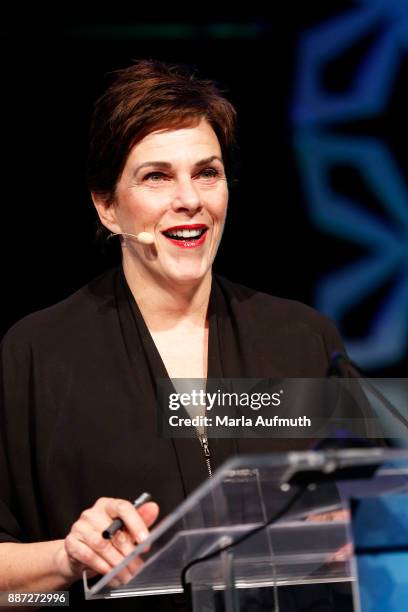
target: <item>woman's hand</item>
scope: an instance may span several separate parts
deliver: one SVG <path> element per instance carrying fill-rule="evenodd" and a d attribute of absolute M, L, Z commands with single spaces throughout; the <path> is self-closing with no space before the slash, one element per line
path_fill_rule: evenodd
<path fill-rule="evenodd" d="M 159 506 L 153 502 L 147 502 L 136 510 L 131 502 L 121 499 L 103 497 L 98 499 L 92 507 L 85 510 L 71 528 L 56 556 L 56 563 L 62 575 L 71 583 L 81 578 L 84 569 L 89 570 L 90 577 L 100 574 L 104 575 L 121 562 L 134 548 L 135 544 L 139 544 L 147 538 L 149 534 L 148 528 L 155 522 L 159 512 Z M 111 583 L 112 587 L 127 583 L 144 563 L 139 556 L 132 560 L 127 568 L 123 569 Z M 102 533 L 115 518 L 121 518 L 125 527 L 114 534 L 110 540 L 102 538 Z"/>
<path fill-rule="evenodd" d="M 342 509 L 316 514 L 309 515 L 306 519 L 307 521 L 318 522 L 343 521 L 346 521 L 350 519 L 350 513 L 348 509 Z M 348 560 L 351 556 L 353 551 L 352 543 L 347 543 L 339 549 L 330 557 L 329 561 L 344 561 Z"/>
<path fill-rule="evenodd" d="M 349 520 L 350 514 L 348 509 L 339 509 L 335 510 L 321 513 L 312 514 L 308 515 L 306 519 L 307 521 L 318 522 L 344 521 Z"/>

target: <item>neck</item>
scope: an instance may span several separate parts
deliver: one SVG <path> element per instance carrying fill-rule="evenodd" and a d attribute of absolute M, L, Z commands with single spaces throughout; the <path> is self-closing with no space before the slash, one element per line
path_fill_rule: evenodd
<path fill-rule="evenodd" d="M 205 326 L 212 281 L 211 269 L 201 280 L 190 283 L 175 283 L 162 278 L 154 278 L 144 272 L 128 258 L 124 257 L 122 263 L 125 277 L 145 321 L 150 331 L 158 331 L 168 329 L 184 322 L 196 326 Z"/>

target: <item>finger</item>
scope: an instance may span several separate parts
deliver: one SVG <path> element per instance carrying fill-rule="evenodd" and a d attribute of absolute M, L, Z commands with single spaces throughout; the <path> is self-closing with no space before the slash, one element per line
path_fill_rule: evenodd
<path fill-rule="evenodd" d="M 97 554 L 94 550 L 71 534 L 69 534 L 65 539 L 64 545 L 69 561 L 76 571 L 82 571 L 82 569 L 89 569 L 97 573 L 103 575 L 107 573 L 112 569 L 111 565 Z"/>
<path fill-rule="evenodd" d="M 82 521 L 89 525 L 93 528 L 103 533 L 112 521 L 113 517 L 108 514 L 105 507 L 107 500 L 114 502 L 125 500 L 117 500 L 113 498 L 100 498 L 94 506 L 83 511 L 78 522 Z M 158 514 L 158 507 L 156 503 L 152 502 L 152 503 L 145 504 L 151 507 L 144 510 L 146 518 L 150 523 L 154 521 Z M 149 548 L 147 546 L 144 552 L 146 552 Z M 131 509 L 135 510 L 133 504 Z M 146 531 L 148 535 L 148 530 L 146 530 Z"/>
<path fill-rule="evenodd" d="M 349 512 L 347 509 L 338 510 L 329 512 L 308 515 L 306 519 L 307 521 L 318 522 L 340 521 L 344 521 L 349 519 Z"/>
<path fill-rule="evenodd" d="M 111 542 L 115 545 L 117 549 L 126 554 L 130 554 L 138 544 L 134 542 L 132 537 L 127 531 L 123 529 L 119 529 L 111 538 Z M 142 551 L 143 554 L 151 550 L 151 545 L 145 545 Z"/>
<path fill-rule="evenodd" d="M 150 527 L 156 520 L 159 514 L 159 507 L 157 503 L 153 502 L 147 502 L 138 508 L 139 513 L 145 523 L 147 527 Z"/>
<path fill-rule="evenodd" d="M 122 561 L 124 557 L 110 541 L 103 538 L 101 533 L 85 522 L 78 521 L 73 527 L 72 532 L 77 539 L 88 546 L 91 550 L 109 565 L 111 569 L 116 566 Z M 132 575 L 126 567 L 116 576 L 124 583 L 128 582 Z"/>
<path fill-rule="evenodd" d="M 330 559 L 330 561 L 336 561 L 334 562 L 344 561 L 348 559 L 349 559 L 352 554 L 353 548 L 351 543 L 347 543 L 335 552 L 334 554 Z"/>
<path fill-rule="evenodd" d="M 141 516 L 141 517 L 146 526 L 149 527 L 156 521 L 159 513 L 159 507 L 157 503 L 153 502 L 147 502 L 135 511 Z M 113 519 L 118 517 L 109 515 L 108 519 L 103 518 L 101 513 L 95 513 L 94 508 L 92 508 L 83 512 L 81 516 L 102 530 L 103 532 L 106 528 L 108 521 Z M 114 498 L 100 498 L 98 501 L 102 507 L 104 515 L 106 512 L 106 502 L 109 502 L 109 508 L 111 508 L 111 502 L 120 502 L 124 501 L 126 504 L 130 504 L 131 508 L 135 510 L 134 506 L 125 500 L 118 500 Z"/>
<path fill-rule="evenodd" d="M 113 537 L 111 541 L 113 544 L 125 557 L 132 553 L 135 547 L 130 535 L 126 532 L 119 530 Z M 144 564 L 144 562 L 139 555 L 128 563 L 127 567 L 133 576 L 137 573 Z"/>
<path fill-rule="evenodd" d="M 343 510 L 339 510 L 334 513 L 336 515 L 334 520 L 342 521 L 346 521 L 350 520 L 350 511 L 347 509 L 341 509 Z"/>
<path fill-rule="evenodd" d="M 149 532 L 145 522 L 142 517 L 129 501 L 125 500 L 106 498 L 104 508 L 107 513 L 112 519 L 119 518 L 123 521 L 124 525 L 132 537 L 134 541 L 141 543 L 148 537 Z M 147 513 L 150 518 L 153 514 L 152 509 L 147 509 Z"/>
<path fill-rule="evenodd" d="M 318 514 L 314 514 L 308 515 L 306 519 L 307 521 L 316 522 L 323 522 L 327 520 L 326 515 L 322 513 Z"/>

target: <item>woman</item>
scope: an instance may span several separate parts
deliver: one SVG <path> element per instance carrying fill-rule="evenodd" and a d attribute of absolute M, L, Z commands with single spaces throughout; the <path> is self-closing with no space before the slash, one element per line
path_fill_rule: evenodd
<path fill-rule="evenodd" d="M 202 450 L 196 439 L 165 440 L 156 436 L 155 385 L 159 377 L 324 377 L 331 351 L 342 348 L 337 331 L 327 319 L 302 304 L 279 299 L 238 286 L 212 274 L 212 265 L 221 239 L 227 211 L 229 174 L 234 143 L 235 110 L 212 83 L 198 79 L 176 67 L 152 61 L 141 61 L 117 73 L 113 83 L 97 103 L 92 126 L 88 177 L 93 200 L 103 230 L 121 242 L 122 266 L 99 277 L 59 304 L 24 318 L 9 331 L 2 344 L 3 382 L 1 483 L 0 522 L 0 589 L 53 590 L 75 587 L 79 590 L 82 570 L 105 574 L 131 551 L 134 541 L 142 542 L 160 512 L 163 517 L 208 476 Z M 306 440 L 227 440 L 210 441 L 212 470 L 236 452 L 303 448 Z M 118 515 L 127 526 L 110 541 L 101 539 L 101 531 Z M 155 500 L 135 510 L 129 501 L 147 489 Z M 163 609 L 157 598 L 152 598 L 140 609 Z M 119 577 L 123 583 L 132 575 L 125 569 Z M 141 563 L 135 559 L 132 571 Z"/>

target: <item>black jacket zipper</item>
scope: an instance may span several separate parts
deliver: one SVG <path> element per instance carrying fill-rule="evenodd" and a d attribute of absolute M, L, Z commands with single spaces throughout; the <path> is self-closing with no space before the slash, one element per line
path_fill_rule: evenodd
<path fill-rule="evenodd" d="M 198 434 L 199 440 L 203 450 L 204 455 L 204 459 L 206 463 L 207 468 L 209 475 L 209 477 L 213 477 L 212 476 L 211 455 L 209 447 L 208 440 L 205 433 L 203 434 Z"/>

